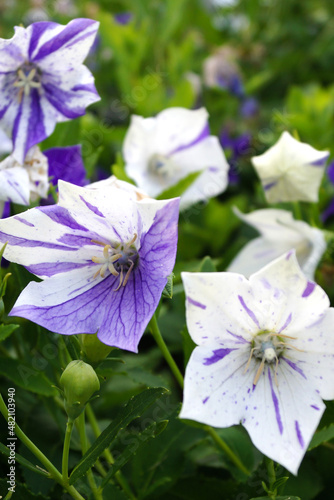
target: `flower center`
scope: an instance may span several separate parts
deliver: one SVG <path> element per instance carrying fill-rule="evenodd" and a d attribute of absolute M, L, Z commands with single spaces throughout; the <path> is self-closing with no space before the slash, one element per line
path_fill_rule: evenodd
<path fill-rule="evenodd" d="M 257 334 L 254 338 L 251 345 L 252 345 L 249 358 L 244 371 L 246 373 L 253 357 L 257 360 L 261 360 L 258 369 L 254 378 L 253 384 L 256 385 L 260 377 L 266 363 L 271 364 L 275 362 L 275 370 L 274 372 L 276 385 L 278 385 L 276 373 L 280 357 L 286 348 L 292 348 L 298 350 L 300 350 L 288 343 L 283 339 L 293 339 L 295 338 L 283 334 L 279 334 L 274 332 L 262 331 Z"/>
<path fill-rule="evenodd" d="M 117 277 L 119 276 L 119 283 L 117 287 L 114 291 L 118 291 L 121 287 L 126 285 L 133 268 L 137 265 L 139 256 L 134 243 L 137 238 L 137 234 L 134 234 L 133 238 L 127 243 L 119 243 L 113 246 L 93 239 L 92 242 L 104 247 L 103 250 L 102 256 L 99 257 L 93 256 L 92 261 L 97 264 L 101 264 L 101 265 L 94 275 L 94 280 L 99 274 L 103 279 L 108 271 L 113 275 Z"/>
<path fill-rule="evenodd" d="M 150 172 L 154 175 L 159 178 L 167 179 L 171 178 L 175 176 L 179 169 L 171 157 L 165 156 L 161 154 L 155 153 L 150 158 L 148 164 L 148 168 Z"/>
<path fill-rule="evenodd" d="M 14 87 L 16 87 L 20 89 L 19 95 L 19 99 L 22 99 L 23 93 L 27 96 L 29 95 L 32 88 L 41 88 L 41 76 L 40 72 L 36 66 L 30 63 L 26 63 L 19 68 L 17 72 L 17 78 L 14 83 Z"/>

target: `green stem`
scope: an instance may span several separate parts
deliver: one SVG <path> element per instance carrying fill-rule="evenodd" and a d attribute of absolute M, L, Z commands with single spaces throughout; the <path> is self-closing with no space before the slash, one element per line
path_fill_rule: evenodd
<path fill-rule="evenodd" d="M 273 460 L 267 457 L 264 457 L 264 461 L 266 465 L 267 469 L 268 476 L 269 490 L 272 491 L 274 483 L 275 483 L 276 479 L 276 475 L 275 471 L 274 464 Z M 271 497 L 274 500 L 276 496 L 275 493 L 274 491 Z"/>
<path fill-rule="evenodd" d="M 65 483 L 68 483 L 68 462 L 69 458 L 70 442 L 74 421 L 71 419 L 69 417 L 66 426 L 66 430 L 63 449 L 62 464 L 62 476 Z"/>
<path fill-rule="evenodd" d="M 292 203 L 293 205 L 293 210 L 294 216 L 296 220 L 303 220 L 302 212 L 300 203 L 297 201 Z"/>
<path fill-rule="evenodd" d="M 156 341 L 163 354 L 171 369 L 181 388 L 183 388 L 184 382 L 183 377 L 170 353 L 166 344 L 163 339 L 157 322 L 155 313 L 149 324 L 152 334 Z M 250 473 L 240 460 L 226 443 L 222 439 L 218 434 L 215 429 L 207 425 L 203 425 L 203 429 L 210 435 L 215 442 L 224 452 L 230 459 L 241 471 L 247 475 L 251 474 Z"/>
<path fill-rule="evenodd" d="M 76 500 L 85 500 L 80 494 L 74 487 L 64 483 L 62 475 L 56 468 L 41 451 L 26 435 L 20 428 L 16 422 L 15 424 L 15 434 L 20 440 L 34 455 L 43 465 L 53 479 L 65 488 L 72 497 Z M 0 393 L 0 411 L 8 423 L 8 410 L 4 401 Z"/>
<path fill-rule="evenodd" d="M 173 358 L 170 353 L 168 348 L 164 341 L 159 328 L 156 316 L 156 314 L 154 314 L 149 324 L 149 327 L 154 338 L 164 357 L 170 368 L 181 388 L 183 388 L 184 383 L 182 374 L 181 373 Z"/>
<path fill-rule="evenodd" d="M 80 438 L 82 453 L 83 456 L 88 449 L 88 443 L 86 434 L 85 421 L 85 412 L 84 410 L 76 420 Z M 90 468 L 87 473 L 87 478 L 92 492 L 95 500 L 103 500 L 102 491 L 97 487 L 93 473 Z"/>
<path fill-rule="evenodd" d="M 86 411 L 87 417 L 92 428 L 94 434 L 97 439 L 100 436 L 101 432 L 98 422 L 96 418 L 93 410 L 89 402 L 86 406 Z M 123 475 L 121 471 L 117 471 L 115 477 L 117 481 L 123 490 L 128 496 L 132 500 L 137 500 L 131 489 L 126 479 Z M 106 459 L 109 464 L 114 464 L 114 459 L 109 449 L 108 448 L 104 450 L 104 455 Z"/>
<path fill-rule="evenodd" d="M 240 460 L 231 449 L 223 440 L 218 434 L 215 429 L 210 426 L 204 424 L 203 428 L 212 438 L 215 442 L 224 452 L 229 458 L 244 474 L 249 475 L 250 471 L 244 466 Z"/>

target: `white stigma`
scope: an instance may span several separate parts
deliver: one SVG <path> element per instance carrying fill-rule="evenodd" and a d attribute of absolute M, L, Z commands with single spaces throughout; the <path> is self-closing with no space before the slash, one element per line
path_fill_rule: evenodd
<path fill-rule="evenodd" d="M 37 70 L 36 68 L 32 68 L 29 72 L 30 73 L 26 73 L 22 70 L 24 69 L 19 69 L 17 73 L 18 77 L 16 81 L 13 83 L 14 87 L 17 87 L 21 89 L 21 98 L 23 91 L 26 96 L 30 95 L 31 88 L 39 88 L 41 87 L 41 83 L 38 79 Z"/>

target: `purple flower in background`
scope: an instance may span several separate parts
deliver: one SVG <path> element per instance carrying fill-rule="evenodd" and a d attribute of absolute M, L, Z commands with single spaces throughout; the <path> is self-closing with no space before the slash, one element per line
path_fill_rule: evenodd
<path fill-rule="evenodd" d="M 249 154 L 250 150 L 251 142 L 251 135 L 247 133 L 242 134 L 236 137 L 232 137 L 227 129 L 224 129 L 219 137 L 220 143 L 224 149 L 228 158 L 228 162 L 230 166 L 229 175 L 229 183 L 234 184 L 239 183 L 238 165 L 239 159 L 243 156 Z"/>
<path fill-rule="evenodd" d="M 86 177 L 86 171 L 83 163 L 81 151 L 81 145 L 74 145 L 76 146 L 61 147 L 57 147 L 49 149 L 43 152 L 48 161 L 48 173 L 50 181 L 54 186 L 57 186 L 59 180 L 63 180 L 79 186 L 84 186 L 89 183 Z"/>
<path fill-rule="evenodd" d="M 326 294 L 316 283 L 309 281 L 300 270 L 294 252 L 290 251 L 251 276 L 248 281 L 243 275 L 231 273 L 182 273 L 186 295 L 187 323 L 190 335 L 197 345 L 192 354 L 186 369 L 183 405 L 180 416 L 217 427 L 227 427 L 241 423 L 247 430 L 255 446 L 263 453 L 296 474 L 299 466 L 325 409 L 322 399 L 334 399 L 334 309 L 329 307 L 329 300 Z"/>
<path fill-rule="evenodd" d="M 115 14 L 114 17 L 115 21 L 119 24 L 122 25 L 126 25 L 132 20 L 133 16 L 134 15 L 130 12 L 120 12 L 122 13 Z"/>
<path fill-rule="evenodd" d="M 121 185 L 86 189 L 59 180 L 59 204 L 51 206 L 34 208 L 18 215 L 0 221 L 0 242 L 8 242 L 5 253 L 6 259 L 23 265 L 43 281 L 30 283 L 22 292 L 10 314 L 26 318 L 54 332 L 66 335 L 81 333 L 98 333 L 98 337 L 103 343 L 136 352 L 139 341 L 158 304 L 168 276 L 172 272 L 176 254 L 179 199 L 164 201 L 145 199 L 137 201 L 136 189 L 123 190 Z"/>
<path fill-rule="evenodd" d="M 94 84 L 94 79 L 87 67 L 82 64 L 94 41 L 99 23 L 89 19 L 75 19 L 65 26 L 52 22 L 41 22 L 32 24 L 28 28 L 16 27 L 14 37 L 8 40 L 0 39 L 0 124 L 13 141 L 13 156 L 22 164 L 29 149 L 49 136 L 53 131 L 57 122 L 66 121 L 83 115 L 87 106 L 99 100 Z"/>
<path fill-rule="evenodd" d="M 259 106 L 257 101 L 255 98 L 249 97 L 250 98 L 245 98 L 241 103 L 240 108 L 240 112 L 243 117 L 248 118 L 254 117 L 258 112 L 259 110 Z"/>
<path fill-rule="evenodd" d="M 46 199 L 48 194 L 49 184 L 49 178 L 53 185 L 57 186 L 58 180 L 62 179 L 77 185 L 84 185 L 88 182 L 85 177 L 86 173 L 82 160 L 81 153 L 81 146 L 78 145 L 61 148 L 52 148 L 42 153 L 38 146 L 31 147 L 26 156 L 23 164 L 18 163 L 12 154 L 0 163 L 0 201 L 8 201 L 23 205 L 28 205 L 39 198 Z M 54 203 L 52 195 L 49 202 Z"/>
<path fill-rule="evenodd" d="M 325 221 L 330 217 L 334 215 L 334 198 L 329 205 L 322 213 L 321 217 L 323 221 Z M 334 184 L 334 161 L 332 161 L 329 165 L 327 170 L 327 174 L 329 179 L 332 184 Z"/>

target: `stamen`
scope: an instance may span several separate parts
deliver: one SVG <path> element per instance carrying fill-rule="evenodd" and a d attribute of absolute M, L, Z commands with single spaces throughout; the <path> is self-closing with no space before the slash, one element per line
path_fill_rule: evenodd
<path fill-rule="evenodd" d="M 129 259 L 129 263 L 130 261 L 131 263 L 130 267 L 127 272 L 123 283 L 123 287 L 127 284 L 129 277 L 134 266 L 134 262 L 133 261 Z"/>
<path fill-rule="evenodd" d="M 265 362 L 264 358 L 263 358 L 256 374 L 253 382 L 253 385 L 256 385 L 259 379 L 261 374 L 264 367 Z"/>
<path fill-rule="evenodd" d="M 98 257 L 93 255 L 92 260 L 93 262 L 101 265 L 98 271 L 93 275 L 94 280 L 99 274 L 103 279 L 107 270 L 116 277 L 119 277 L 119 282 L 117 287 L 112 291 L 118 291 L 122 286 L 124 287 L 127 283 L 138 258 L 138 254 L 137 251 L 133 245 L 137 238 L 137 233 L 134 233 L 134 235 L 128 243 L 120 243 L 114 246 L 102 242 L 97 240 L 91 240 L 91 242 L 104 247 L 103 248 L 102 255 Z"/>

